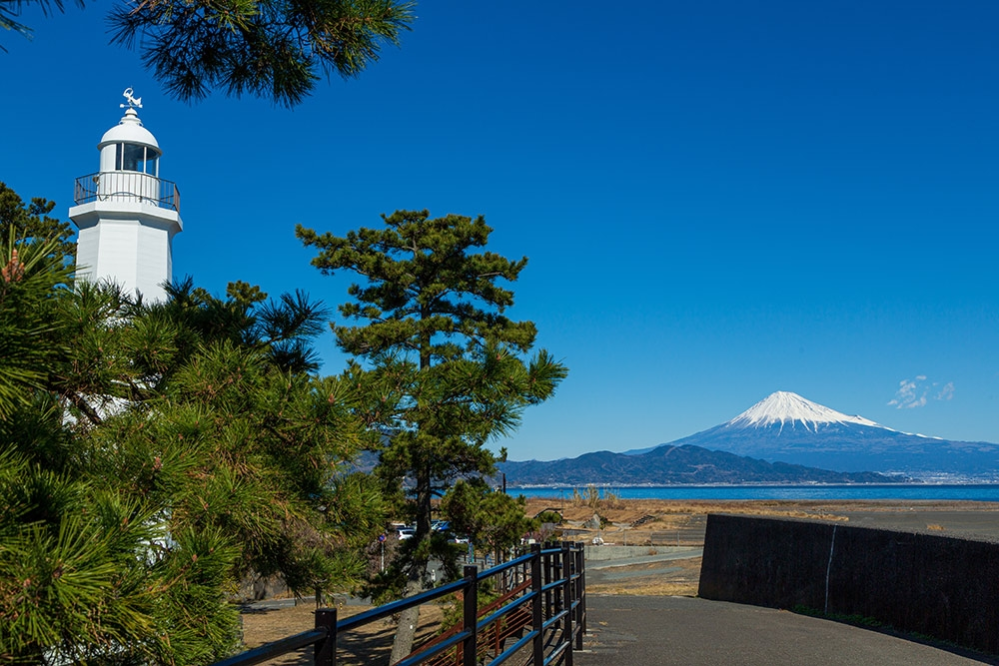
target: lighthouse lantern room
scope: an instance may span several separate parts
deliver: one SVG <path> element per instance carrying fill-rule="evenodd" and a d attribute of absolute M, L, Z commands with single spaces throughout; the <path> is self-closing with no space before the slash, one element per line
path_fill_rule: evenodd
<path fill-rule="evenodd" d="M 98 145 L 100 156 L 99 172 L 75 179 L 74 207 L 69 210 L 69 216 L 79 229 L 77 252 L 77 278 L 91 282 L 108 281 L 117 283 L 133 294 L 141 294 L 146 302 L 166 300 L 164 284 L 172 281 L 172 239 L 183 227 L 179 211 L 180 197 L 176 185 L 159 177 L 161 151 L 155 137 L 141 124 L 136 109 L 141 107 L 141 99 L 134 98 L 131 87 L 124 92 L 127 103 L 120 106 L 126 110 L 119 124 L 106 132 Z"/>

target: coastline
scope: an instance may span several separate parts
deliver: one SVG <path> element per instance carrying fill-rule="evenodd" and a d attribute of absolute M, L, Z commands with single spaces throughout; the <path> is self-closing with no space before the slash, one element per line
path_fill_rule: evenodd
<path fill-rule="evenodd" d="M 516 490 L 520 489 L 537 490 L 549 489 L 562 491 L 592 487 L 600 489 L 630 489 L 713 488 L 720 487 L 731 488 L 752 487 L 797 488 L 826 487 L 831 488 L 919 486 L 952 487 L 999 487 L 999 481 L 980 480 L 961 482 L 951 480 L 945 481 L 933 481 L 922 479 L 908 479 L 904 481 L 868 483 L 826 483 L 818 482 L 796 483 L 755 482 L 733 483 L 663 484 L 641 483 L 636 484 L 599 482 L 583 484 L 507 484 L 507 490 Z"/>
<path fill-rule="evenodd" d="M 601 497 L 626 500 L 652 500 L 675 501 L 728 499 L 750 501 L 763 500 L 814 501 L 877 501 L 892 500 L 902 502 L 921 500 L 999 502 L 999 483 L 934 483 L 925 482 L 900 484 L 714 484 L 654 486 L 642 485 L 625 486 L 612 484 L 583 486 L 558 485 L 506 487 L 510 495 L 523 495 L 529 499 L 546 497 L 566 501 L 577 495 L 587 497 L 595 493 Z"/>

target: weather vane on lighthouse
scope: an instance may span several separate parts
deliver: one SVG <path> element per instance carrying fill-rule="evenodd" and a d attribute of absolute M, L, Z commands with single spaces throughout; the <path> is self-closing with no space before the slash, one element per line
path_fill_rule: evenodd
<path fill-rule="evenodd" d="M 123 96 L 127 99 L 127 104 L 119 104 L 120 108 L 142 108 L 141 98 L 135 98 L 133 95 L 133 88 L 129 87 L 123 92 Z"/>

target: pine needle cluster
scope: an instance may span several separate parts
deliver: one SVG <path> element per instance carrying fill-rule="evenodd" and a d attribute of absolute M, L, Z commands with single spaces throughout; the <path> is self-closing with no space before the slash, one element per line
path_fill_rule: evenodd
<path fill-rule="evenodd" d="M 312 90 L 322 74 L 335 73 L 345 78 L 357 76 L 369 63 L 378 59 L 381 43 L 398 44 L 399 34 L 412 22 L 414 3 L 391 0 L 311 0 L 305 3 L 276 0 L 143 0 L 115 5 L 109 17 L 115 41 L 128 47 L 140 46 L 143 61 L 169 92 L 183 101 L 200 100 L 217 87 L 229 95 L 249 94 L 269 98 L 290 107 L 302 101 Z"/>
<path fill-rule="evenodd" d="M 139 51 L 144 64 L 171 95 L 183 101 L 198 101 L 217 89 L 230 96 L 254 95 L 291 107 L 305 100 L 322 76 L 356 77 L 370 64 L 378 60 L 382 45 L 399 45 L 401 32 L 409 29 L 414 19 L 415 2 L 395 0 L 313 0 L 292 2 L 285 0 L 118 0 L 106 16 L 113 42 Z M 64 0 L 0 0 L 0 29 L 16 31 L 30 40 L 33 30 L 18 20 L 24 6 L 38 7 L 44 15 L 64 11 Z M 85 0 L 75 0 L 74 4 L 84 8 Z"/>

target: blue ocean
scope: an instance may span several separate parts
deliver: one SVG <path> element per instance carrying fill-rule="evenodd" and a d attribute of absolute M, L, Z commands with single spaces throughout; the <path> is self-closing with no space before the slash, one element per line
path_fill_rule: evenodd
<path fill-rule="evenodd" d="M 598 488 L 603 496 L 609 492 L 622 499 L 699 500 L 813 500 L 826 501 L 849 500 L 896 500 L 900 501 L 921 500 L 950 500 L 999 502 L 999 484 L 971 485 L 900 484 L 896 485 L 790 486 L 785 485 L 769 486 L 762 485 L 744 486 L 693 486 Z M 509 488 L 510 495 L 523 495 L 528 498 L 542 497 L 569 501 L 573 496 L 573 489 L 562 487 Z M 579 488 L 581 494 L 587 489 Z"/>

